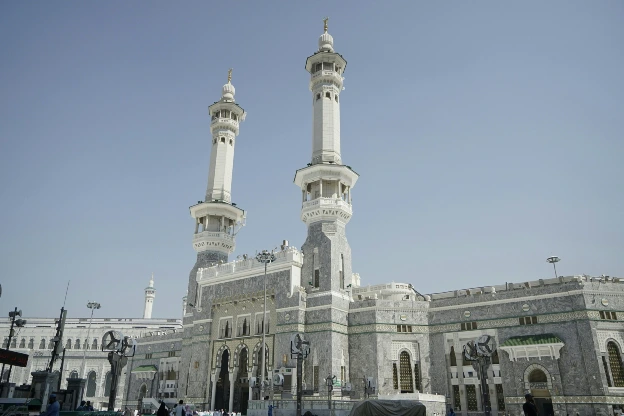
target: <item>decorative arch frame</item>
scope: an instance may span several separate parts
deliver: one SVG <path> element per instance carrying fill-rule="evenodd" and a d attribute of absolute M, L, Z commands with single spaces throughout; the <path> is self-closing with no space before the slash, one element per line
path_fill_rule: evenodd
<path fill-rule="evenodd" d="M 617 339 L 613 337 L 610 337 L 606 338 L 602 346 L 600 347 L 605 350 L 600 352 L 608 352 L 607 346 L 609 342 L 611 342 L 615 343 L 619 350 L 621 354 L 623 353 L 622 344 L 620 339 Z"/>
<path fill-rule="evenodd" d="M 547 387 L 550 392 L 553 392 L 552 377 L 548 369 L 542 365 L 534 363 L 526 367 L 523 377 L 525 391 L 530 390 L 529 375 L 535 370 L 539 370 L 543 372 L 546 376 L 547 380 Z"/>
<path fill-rule="evenodd" d="M 146 383 L 142 383 L 138 390 L 137 397 L 138 400 L 140 401 L 147 396 L 147 392 L 148 392 Z M 145 396 L 141 397 L 141 395 L 144 387 L 145 389 Z"/>
<path fill-rule="evenodd" d="M 228 367 L 232 369 L 234 368 L 231 365 L 231 364 L 233 360 L 233 356 L 231 351 L 229 347 L 225 344 L 223 344 L 219 349 L 215 355 L 215 360 L 213 368 L 217 375 L 218 374 L 217 369 L 221 370 L 221 365 L 222 355 L 225 350 L 227 350 L 229 354 L 229 358 Z"/>
<path fill-rule="evenodd" d="M 252 358 L 252 367 L 255 367 L 260 365 L 257 361 L 257 357 L 261 347 L 261 341 L 254 346 Z M 268 353 L 269 357 L 269 362 L 267 362 L 267 367 L 272 367 L 270 364 L 271 351 L 268 345 L 268 344 L 265 343 L 265 347 Z"/>
<path fill-rule="evenodd" d="M 244 370 L 250 372 L 252 371 L 252 366 L 249 366 L 249 347 L 243 342 L 241 342 L 236 348 L 234 351 L 232 362 L 233 366 L 231 366 L 232 369 L 238 367 L 239 361 L 239 355 L 242 351 L 243 349 L 247 349 L 248 353 L 248 355 L 247 363 L 248 368 Z"/>

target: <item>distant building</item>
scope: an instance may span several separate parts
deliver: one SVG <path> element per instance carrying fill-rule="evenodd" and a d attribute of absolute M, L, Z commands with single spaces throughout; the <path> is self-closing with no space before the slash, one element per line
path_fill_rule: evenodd
<path fill-rule="evenodd" d="M 145 341 L 165 333 L 181 333 L 181 319 L 102 318 L 94 318 L 89 330 L 90 318 L 86 318 L 67 318 L 63 338 L 65 350 L 61 388 L 65 388 L 67 384 L 66 378 L 85 378 L 87 382 L 84 400 L 91 400 L 95 408 L 106 409 L 110 392 L 111 374 L 107 354 L 101 351 L 102 336 L 108 331 L 117 330 L 130 337 L 141 338 Z M 31 372 L 47 369 L 50 359 L 58 318 L 26 318 L 27 324 L 12 338 L 10 349 L 29 355 L 28 366 L 23 368 L 17 367 L 12 368 L 10 382 L 17 385 L 30 384 L 32 380 Z M 126 392 L 125 373 L 130 366 L 127 366 L 120 381 L 119 393 L 116 399 L 116 407 L 121 407 Z M 3 338 L 3 348 L 7 347 L 10 319 L 3 317 L 0 321 L 0 334 L 6 334 Z M 60 371 L 61 357 L 54 364 L 54 371 Z M 5 365 L 5 372 L 1 380 L 5 380 L 9 367 Z M 153 382 L 155 388 L 160 384 L 157 377 Z M 153 290 L 153 276 L 149 286 Z M 175 394 L 170 388 L 168 392 Z M 177 345 L 178 351 L 182 345 Z M 149 300 L 153 302 L 153 295 Z M 151 302 L 149 315 L 151 315 Z"/>

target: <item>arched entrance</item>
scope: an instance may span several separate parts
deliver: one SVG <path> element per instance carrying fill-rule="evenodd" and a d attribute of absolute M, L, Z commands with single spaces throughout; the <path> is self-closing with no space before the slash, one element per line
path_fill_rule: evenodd
<path fill-rule="evenodd" d="M 216 387 L 215 404 L 215 409 L 224 409 L 229 411 L 229 398 L 230 392 L 229 369 L 228 367 L 229 363 L 229 352 L 226 348 L 222 353 L 219 373 Z"/>
<path fill-rule="evenodd" d="M 138 399 L 138 409 L 142 414 L 143 404 L 143 399 L 146 397 L 147 393 L 147 388 L 146 384 L 143 384 L 140 389 Z"/>
<path fill-rule="evenodd" d="M 247 413 L 249 394 L 248 365 L 248 348 L 244 348 L 239 352 L 238 367 L 238 371 L 236 375 L 234 390 L 234 394 L 233 411 L 245 414 Z"/>
<path fill-rule="evenodd" d="M 539 367 L 533 366 L 528 373 L 528 382 L 530 391 L 534 398 L 539 414 L 547 416 L 554 415 L 554 412 L 551 395 L 549 390 L 550 384 L 549 379 L 545 371 Z"/>

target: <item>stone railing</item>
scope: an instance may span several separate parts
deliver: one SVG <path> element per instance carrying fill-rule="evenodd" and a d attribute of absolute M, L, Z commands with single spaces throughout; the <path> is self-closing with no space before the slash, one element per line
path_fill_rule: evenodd
<path fill-rule="evenodd" d="M 350 204 L 340 198 L 332 198 L 323 197 L 317 198 L 312 200 L 303 202 L 302 208 L 312 208 L 317 206 L 324 207 L 345 207 L 350 208 Z"/>
<path fill-rule="evenodd" d="M 247 258 L 243 258 L 227 263 L 204 268 L 198 270 L 197 280 L 208 279 L 213 277 L 226 275 L 236 273 L 245 270 L 250 270 L 257 269 L 259 274 L 264 268 L 264 264 L 257 261 L 254 256 L 250 256 Z M 302 264 L 303 260 L 303 254 L 295 247 L 289 246 L 283 250 L 273 253 L 276 257 L 275 262 L 269 264 L 269 270 L 273 264 L 275 265 L 292 262 Z"/>

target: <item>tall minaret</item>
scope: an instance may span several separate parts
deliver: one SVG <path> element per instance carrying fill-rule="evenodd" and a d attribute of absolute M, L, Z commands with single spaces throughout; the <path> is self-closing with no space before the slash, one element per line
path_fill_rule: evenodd
<path fill-rule="evenodd" d="M 348 166 L 342 164 L 340 141 L 340 95 L 343 85 L 343 75 L 346 65 L 345 59 L 334 51 L 332 36 L 327 32 L 327 19 L 324 19 L 324 33 L 320 36 L 318 51 L 306 59 L 306 69 L 311 75 L 309 87 L 312 93 L 313 119 L 312 158 L 306 167 L 296 171 L 294 183 L 302 189 L 302 201 L 301 218 L 308 228 L 306 240 L 302 247 L 304 256 L 301 280 L 301 286 L 311 289 L 308 302 L 313 298 L 314 311 L 306 312 L 305 325 L 332 322 L 331 328 L 309 334 L 310 344 L 323 346 L 327 359 L 313 365 L 320 365 L 320 374 L 341 374 L 341 366 L 348 368 L 348 339 L 346 332 L 350 293 L 348 289 L 352 283 L 351 250 L 346 237 L 346 225 L 352 216 L 351 191 L 359 176 Z"/>
<path fill-rule="evenodd" d="M 154 281 L 153 272 L 150 281 L 148 287 L 145 288 L 145 299 L 144 312 L 143 319 L 151 319 L 153 304 L 155 296 Z"/>
<path fill-rule="evenodd" d="M 195 220 L 195 231 L 193 239 L 193 247 L 197 252 L 197 261 L 190 275 L 188 298 L 189 303 L 196 303 L 196 272 L 200 268 L 228 261 L 228 255 L 235 250 L 235 236 L 245 221 L 245 211 L 238 207 L 231 201 L 231 192 L 234 151 L 236 139 L 239 133 L 239 123 L 245 119 L 246 113 L 234 100 L 235 89 L 231 82 L 232 78 L 231 68 L 228 72 L 228 82 L 223 86 L 221 99 L 208 107 L 211 118 L 211 153 L 207 187 L 205 199 L 190 207 L 190 214 Z"/>

